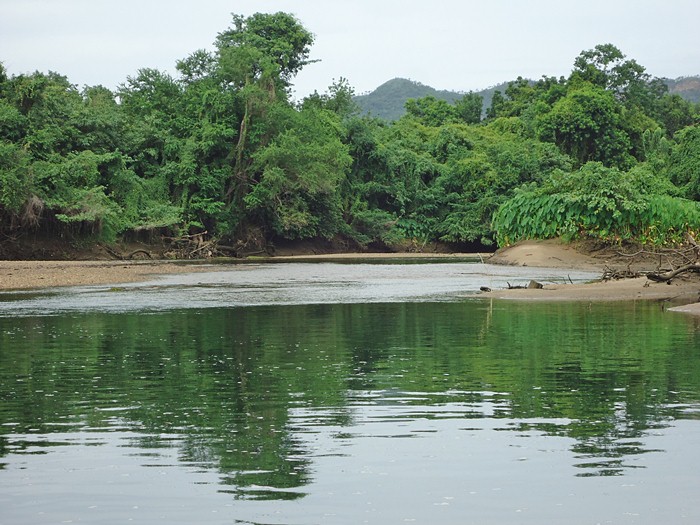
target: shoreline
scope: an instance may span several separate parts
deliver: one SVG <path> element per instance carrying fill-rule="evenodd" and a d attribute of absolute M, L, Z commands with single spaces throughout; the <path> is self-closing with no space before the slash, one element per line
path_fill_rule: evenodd
<path fill-rule="evenodd" d="M 645 277 L 640 277 L 595 281 L 583 284 L 548 284 L 539 289 L 511 289 L 495 290 L 482 293 L 479 297 L 503 300 L 612 302 L 617 301 L 657 301 L 670 311 L 700 315 L 700 280 L 695 274 L 679 276 L 668 283 L 651 281 Z M 633 266 L 629 259 L 614 253 L 604 252 L 593 254 L 579 252 L 576 247 L 556 240 L 545 241 L 525 241 L 511 247 L 500 250 L 490 259 L 491 263 L 524 266 L 547 266 L 598 271 L 602 277 L 605 269 L 629 270 L 638 272 L 655 271 L 657 261 L 642 261 Z"/>
<path fill-rule="evenodd" d="M 462 260 L 469 259 L 478 260 L 487 258 L 489 254 L 445 253 L 352 253 L 312 255 L 289 255 L 270 257 L 253 257 L 245 259 L 162 260 L 120 260 L 50 261 L 12 261 L 0 260 L 0 292 L 72 286 L 104 285 L 142 282 L 161 275 L 215 271 L 229 266 L 245 264 L 260 264 L 294 262 L 373 261 L 383 261 L 409 259 Z"/>
<path fill-rule="evenodd" d="M 498 251 L 494 254 L 476 253 L 357 253 L 293 255 L 240 259 L 182 260 L 137 260 L 131 261 L 111 260 L 63 261 L 0 261 L 0 292 L 6 292 L 71 286 L 112 285 L 147 281 L 161 275 L 217 271 L 238 264 L 266 264 L 292 262 L 374 262 L 416 259 L 447 261 L 451 259 L 458 261 L 472 260 L 492 264 L 541 268 L 546 267 L 603 272 L 612 263 L 605 257 L 582 253 L 573 246 L 556 241 L 529 241 Z M 674 279 L 670 284 L 654 282 L 642 277 L 577 284 L 546 284 L 540 289 L 503 289 L 477 293 L 473 297 L 487 299 L 537 301 L 661 301 L 668 310 L 700 315 L 700 280 L 695 275 Z"/>
<path fill-rule="evenodd" d="M 154 276 L 201 271 L 204 265 L 179 261 L 112 261 L 93 260 L 95 261 L 0 261 L 0 291 L 14 291 L 73 286 L 103 285 L 146 281 Z"/>

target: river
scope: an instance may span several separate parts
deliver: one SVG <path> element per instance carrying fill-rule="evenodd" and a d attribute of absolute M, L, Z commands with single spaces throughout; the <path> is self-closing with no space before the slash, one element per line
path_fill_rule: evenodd
<path fill-rule="evenodd" d="M 527 303 L 483 300 L 475 293 L 479 287 L 540 281 L 587 280 L 591 274 L 449 262 L 414 264 L 288 264 L 244 265 L 209 273 L 177 275 L 133 285 L 71 288 L 0 294 L 0 523 L 10 525 L 62 523 L 345 524 L 698 523 L 697 490 L 700 459 L 700 325 L 697 318 L 667 313 L 656 303 Z"/>

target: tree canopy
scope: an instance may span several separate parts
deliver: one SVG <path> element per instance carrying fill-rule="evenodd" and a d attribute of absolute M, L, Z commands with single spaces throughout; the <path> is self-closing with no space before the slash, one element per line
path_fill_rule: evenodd
<path fill-rule="evenodd" d="M 0 67 L 0 233 L 9 238 L 40 231 L 68 238 L 113 240 L 128 232 L 145 230 L 171 236 L 198 234 L 222 243 L 252 249 L 285 239 L 340 239 L 357 247 L 401 245 L 418 248 L 436 240 L 457 245 L 507 243 L 522 238 L 561 235 L 664 242 L 677 241 L 684 230 L 700 227 L 697 208 L 700 197 L 700 123 L 698 105 L 667 93 L 662 82 L 609 43 L 576 56 L 569 78 L 544 77 L 535 82 L 519 78 L 494 95 L 484 113 L 482 96 L 469 92 L 449 102 L 431 95 L 407 101 L 405 115 L 391 123 L 359 113 L 349 80 L 340 78 L 325 91 L 294 102 L 290 95 L 294 77 L 310 62 L 313 36 L 293 15 L 258 13 L 249 17 L 233 15 L 231 25 L 215 38 L 214 51 L 198 50 L 178 61 L 176 77 L 155 69 L 141 68 L 114 92 L 101 86 L 77 87 L 55 72 L 12 75 Z"/>

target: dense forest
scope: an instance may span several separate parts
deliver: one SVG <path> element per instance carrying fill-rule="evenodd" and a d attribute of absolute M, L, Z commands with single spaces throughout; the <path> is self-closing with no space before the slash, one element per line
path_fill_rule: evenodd
<path fill-rule="evenodd" d="M 495 94 L 485 109 L 480 94 L 468 93 L 451 103 L 431 96 L 407 101 L 405 115 L 392 123 L 359 113 L 349 81 L 341 78 L 325 91 L 294 102 L 290 94 L 295 75 L 309 62 L 314 37 L 292 14 L 256 14 L 249 17 L 233 15 L 231 25 L 216 37 L 214 51 L 198 50 L 177 62 L 177 77 L 154 69 L 141 69 L 114 92 L 102 86 L 78 88 L 57 72 L 12 75 L 0 64 L 0 244 L 38 233 L 83 242 L 113 241 L 124 235 L 198 236 L 241 253 L 271 246 L 283 239 L 336 239 L 353 248 L 410 245 L 419 247 L 436 240 L 458 246 L 508 244 L 523 238 L 592 237 L 614 242 L 629 240 L 659 244 L 679 241 L 686 231 L 700 228 L 700 106 L 668 91 L 668 86 L 611 44 L 602 44 L 575 57 L 569 77 L 516 80 Z"/>

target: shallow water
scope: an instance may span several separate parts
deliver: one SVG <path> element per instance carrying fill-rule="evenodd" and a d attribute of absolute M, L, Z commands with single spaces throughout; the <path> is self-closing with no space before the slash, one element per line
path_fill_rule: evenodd
<path fill-rule="evenodd" d="M 659 303 L 525 304 L 475 299 L 465 281 L 482 284 L 487 275 L 479 265 L 432 264 L 387 268 L 383 265 L 253 266 L 233 275 L 196 274 L 117 288 L 68 289 L 0 303 L 0 524 L 84 523 L 366 523 L 698 523 L 700 512 L 696 499 L 700 458 L 700 338 L 697 319 L 664 312 Z"/>
<path fill-rule="evenodd" d="M 54 314 L 81 311 L 158 311 L 182 308 L 206 308 L 275 305 L 394 302 L 417 301 L 443 301 L 459 299 L 477 292 L 481 286 L 504 289 L 508 285 L 526 285 L 531 278 L 545 283 L 562 282 L 583 282 L 599 277 L 598 273 L 553 269 L 540 269 L 469 263 L 444 262 L 423 264 L 343 264 L 333 263 L 247 264 L 213 267 L 211 272 L 168 275 L 143 283 L 48 289 L 41 291 L 10 292 L 0 293 L 0 315 Z"/>

